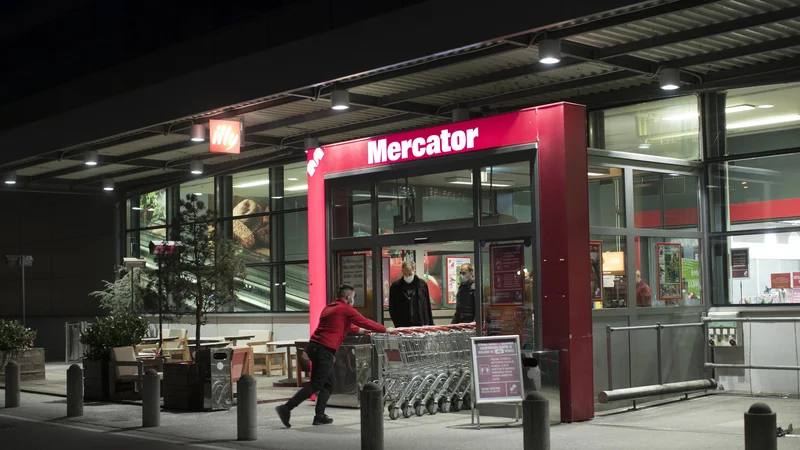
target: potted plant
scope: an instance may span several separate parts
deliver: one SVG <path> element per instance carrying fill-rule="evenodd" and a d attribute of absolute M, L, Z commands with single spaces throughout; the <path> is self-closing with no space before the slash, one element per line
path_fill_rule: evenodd
<path fill-rule="evenodd" d="M 13 360 L 19 362 L 26 352 L 33 347 L 33 342 L 36 337 L 36 332 L 17 321 L 0 319 L 0 373 L 4 378 L 6 364 Z M 42 377 L 39 379 L 43 379 L 44 369 L 43 365 L 44 361 L 44 356 L 42 352 L 41 359 L 41 366 Z M 21 372 L 25 372 L 21 366 Z"/>
<path fill-rule="evenodd" d="M 139 344 L 148 331 L 149 323 L 146 318 L 124 311 L 115 315 L 99 318 L 81 335 L 80 341 L 86 348 L 83 361 L 84 373 L 84 398 L 88 400 L 102 400 L 108 398 L 109 390 L 109 366 L 110 350 L 116 347 L 133 346 Z"/>
<path fill-rule="evenodd" d="M 226 238 L 221 230 L 216 226 L 217 215 L 193 194 L 189 194 L 178 206 L 179 213 L 172 224 L 172 240 L 180 242 L 173 249 L 160 256 L 158 275 L 170 300 L 160 300 L 166 305 L 164 309 L 177 315 L 182 312 L 194 317 L 196 344 L 194 348 L 194 361 L 187 363 L 170 363 L 164 365 L 164 403 L 166 408 L 197 410 L 203 409 L 204 385 L 210 374 L 209 370 L 210 358 L 208 351 L 200 351 L 201 327 L 208 321 L 208 314 L 216 313 L 236 300 L 232 282 L 235 277 L 244 278 L 246 274 L 245 267 L 240 255 L 241 249 L 232 239 Z"/>

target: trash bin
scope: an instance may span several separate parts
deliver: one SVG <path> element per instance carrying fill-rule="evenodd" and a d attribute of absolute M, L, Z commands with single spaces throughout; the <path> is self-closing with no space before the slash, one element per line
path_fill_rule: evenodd
<path fill-rule="evenodd" d="M 218 348 L 211 351 L 210 377 L 210 390 L 206 392 L 207 397 L 205 403 L 212 410 L 229 410 L 232 405 L 232 383 L 231 364 L 233 353 L 233 348 Z"/>
<path fill-rule="evenodd" d="M 559 350 L 544 350 L 535 351 L 523 350 L 521 355 L 523 371 L 523 387 L 526 395 L 532 391 L 538 391 L 549 400 L 550 421 L 555 424 L 561 422 L 560 405 Z"/>

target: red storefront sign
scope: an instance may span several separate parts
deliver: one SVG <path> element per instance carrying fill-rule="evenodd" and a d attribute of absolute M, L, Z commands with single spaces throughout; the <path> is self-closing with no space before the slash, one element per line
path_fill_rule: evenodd
<path fill-rule="evenodd" d="M 788 289 L 792 287 L 792 273 L 774 273 L 770 275 L 771 279 L 771 289 Z"/>
<path fill-rule="evenodd" d="M 800 272 L 792 272 L 792 287 L 795 289 L 800 289 Z"/>
<path fill-rule="evenodd" d="M 499 244 L 490 246 L 491 304 L 496 305 L 522 305 L 524 297 L 524 256 L 522 244 Z"/>
<path fill-rule="evenodd" d="M 523 397 L 521 362 L 519 351 L 519 336 L 493 336 L 495 337 L 472 338 L 473 356 L 473 373 L 477 374 L 475 381 L 476 404 L 511 401 L 521 401 Z"/>
<path fill-rule="evenodd" d="M 239 154 L 241 141 L 241 123 L 238 121 L 214 120 L 209 120 L 210 139 L 210 151 L 213 153 Z"/>

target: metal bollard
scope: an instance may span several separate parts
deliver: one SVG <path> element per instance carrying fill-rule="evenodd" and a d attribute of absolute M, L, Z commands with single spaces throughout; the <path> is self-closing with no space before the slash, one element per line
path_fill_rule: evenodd
<path fill-rule="evenodd" d="M 78 417 L 83 416 L 83 370 L 78 364 L 72 364 L 67 371 L 67 417 Z"/>
<path fill-rule="evenodd" d="M 142 427 L 156 427 L 160 426 L 161 392 L 161 380 L 157 371 L 150 369 L 145 372 L 142 393 Z"/>
<path fill-rule="evenodd" d="M 361 450 L 384 450 L 383 418 L 383 393 L 381 388 L 377 385 L 373 383 L 367 383 L 363 387 L 360 393 L 361 442 Z"/>
<path fill-rule="evenodd" d="M 9 361 L 5 368 L 5 407 L 9 408 L 20 407 L 20 367 L 17 361 Z"/>
<path fill-rule="evenodd" d="M 549 409 L 549 401 L 539 392 L 535 391 L 528 394 L 523 402 L 523 448 L 527 450 L 550 450 Z"/>
<path fill-rule="evenodd" d="M 744 415 L 745 450 L 777 450 L 777 420 L 776 413 L 772 412 L 771 408 L 764 403 L 754 403 Z"/>
<path fill-rule="evenodd" d="M 237 439 L 241 441 L 252 440 L 257 440 L 257 408 L 256 381 L 250 374 L 246 374 L 241 377 L 237 383 Z"/>

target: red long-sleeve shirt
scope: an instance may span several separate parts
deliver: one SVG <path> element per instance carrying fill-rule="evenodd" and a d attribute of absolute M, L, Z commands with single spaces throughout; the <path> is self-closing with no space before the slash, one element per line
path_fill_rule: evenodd
<path fill-rule="evenodd" d="M 309 340 L 315 342 L 337 352 L 341 345 L 348 331 L 358 332 L 360 327 L 375 332 L 386 333 L 386 327 L 363 316 L 343 299 L 339 299 L 327 305 L 321 313 L 319 325 Z"/>

